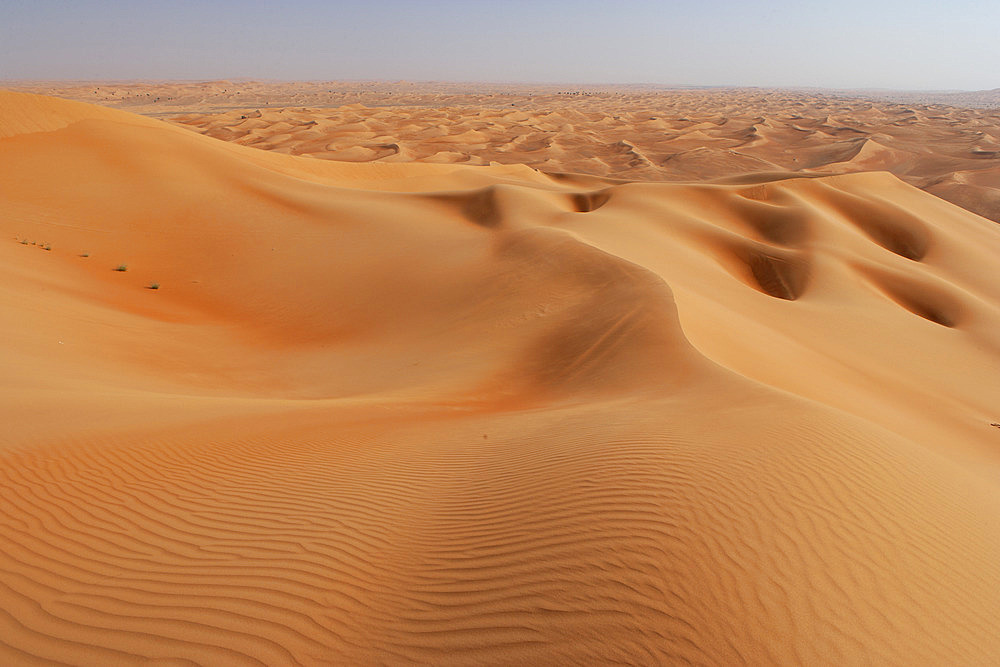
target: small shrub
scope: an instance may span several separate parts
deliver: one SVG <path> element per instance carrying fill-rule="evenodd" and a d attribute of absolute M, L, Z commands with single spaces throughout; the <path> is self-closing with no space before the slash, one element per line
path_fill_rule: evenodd
<path fill-rule="evenodd" d="M 160 285 L 158 282 L 152 282 L 148 287 L 148 289 L 155 290 L 159 289 Z"/>
<path fill-rule="evenodd" d="M 89 257 L 89 253 L 83 253 L 79 255 L 80 257 L 85 258 Z"/>
<path fill-rule="evenodd" d="M 28 245 L 29 243 L 30 242 L 26 239 L 22 239 L 21 241 L 20 239 L 20 243 L 24 245 Z"/>
<path fill-rule="evenodd" d="M 51 245 L 47 244 L 44 246 L 44 250 L 49 251 L 51 251 Z"/>
<path fill-rule="evenodd" d="M 114 270 L 119 272 L 123 272 L 127 271 L 127 265 L 123 264 L 121 264 L 116 267 L 115 268 Z"/>

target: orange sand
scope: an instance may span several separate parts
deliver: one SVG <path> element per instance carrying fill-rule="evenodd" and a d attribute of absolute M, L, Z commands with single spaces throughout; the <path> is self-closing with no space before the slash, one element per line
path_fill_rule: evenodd
<path fill-rule="evenodd" d="M 172 120 L 214 137 L 259 148 L 342 161 L 404 161 L 525 164 L 545 171 L 581 173 L 632 180 L 664 181 L 722 179 L 762 173 L 758 178 L 887 170 L 914 185 L 995 221 L 1000 221 L 1000 112 L 965 109 L 916 107 L 803 96 L 795 93 L 689 92 L 621 100 L 562 99 L 557 96 L 533 98 L 516 107 L 369 107 L 253 109 L 187 114 Z"/>
<path fill-rule="evenodd" d="M 923 103 L 915 93 L 904 104 L 845 97 L 845 93 L 755 89 L 701 89 L 675 90 L 635 86 L 588 87 L 574 90 L 564 86 L 382 82 L 211 82 L 19 83 L 21 89 L 122 108 L 173 121 L 210 136 L 263 149 L 344 161 L 413 161 L 477 164 L 525 164 L 547 172 L 569 172 L 630 180 L 661 181 L 724 179 L 754 174 L 759 178 L 887 170 L 909 183 L 978 214 L 1000 222 L 1000 110 Z M 943 95 L 941 99 L 974 104 L 982 96 L 999 105 L 999 89 L 976 95 Z"/>
<path fill-rule="evenodd" d="M 549 176 L 525 166 L 323 161 L 225 143 L 157 120 L 70 101 L 0 91 L 0 372 L 6 381 L 0 389 L 0 664 L 167 664 L 591 664 L 604 662 L 730 664 L 996 664 L 1000 659 L 1000 430 L 989 425 L 1000 420 L 1000 226 L 882 172 L 716 184 L 612 182 L 596 176 Z"/>

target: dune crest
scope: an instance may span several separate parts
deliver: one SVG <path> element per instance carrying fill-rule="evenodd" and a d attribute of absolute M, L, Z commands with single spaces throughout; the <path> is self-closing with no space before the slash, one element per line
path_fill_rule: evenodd
<path fill-rule="evenodd" d="M 701 184 L 620 182 L 584 175 L 549 175 L 521 165 L 332 162 L 220 142 L 160 121 L 60 100 L 0 91 L 0 265 L 2 433 L 0 437 L 0 662 L 136 664 L 159 660 L 214 664 L 434 663 L 989 664 L 1000 660 L 999 484 L 1000 288 L 995 282 L 1000 227 L 883 172 Z M 878 161 L 881 147 L 865 143 L 852 157 Z M 761 120 L 751 141 L 774 131 Z M 584 122 L 572 113 L 552 124 Z"/>

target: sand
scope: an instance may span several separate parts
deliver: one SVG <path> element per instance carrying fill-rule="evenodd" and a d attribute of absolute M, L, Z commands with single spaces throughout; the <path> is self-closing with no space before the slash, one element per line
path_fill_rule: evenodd
<path fill-rule="evenodd" d="M 1000 298 L 998 225 L 883 171 L 731 177 L 728 182 L 636 182 L 597 175 L 550 175 L 524 165 L 322 160 L 224 142 L 160 120 L 72 101 L 0 91 L 0 374 L 0 523 L 0 662 L 7 664 L 596 664 L 996 664 L 1000 659 L 1000 427 Z M 469 125 L 455 152 L 467 151 L 477 129 Z"/>
<path fill-rule="evenodd" d="M 331 109 L 294 107 L 199 112 L 172 117 L 173 121 L 213 137 L 263 149 L 342 161 L 435 162 L 481 164 L 525 164 L 544 171 L 581 173 L 634 181 L 697 181 L 740 178 L 750 175 L 771 180 L 783 175 L 820 175 L 887 170 L 907 182 L 995 221 L 1000 221 L 1000 111 L 880 104 L 859 100 L 807 97 L 799 93 L 698 92 L 602 99 L 551 96 L 526 99 L 517 106 L 439 106 L 371 107 L 355 104 Z"/>
<path fill-rule="evenodd" d="M 954 106 L 997 99 L 1000 89 L 976 95 L 929 96 L 938 103 L 922 103 L 919 93 L 897 94 L 900 102 L 876 99 L 890 94 L 871 90 L 866 100 L 860 92 L 747 89 L 668 89 L 646 86 L 563 86 L 381 82 L 301 82 L 212 81 L 180 83 L 18 83 L 18 88 L 124 109 L 166 119 L 215 138 L 274 151 L 344 161 L 525 164 L 544 171 L 586 174 L 631 181 L 699 181 L 753 177 L 773 180 L 782 175 L 822 175 L 883 170 L 970 211 L 1000 222 L 1000 110 Z"/>

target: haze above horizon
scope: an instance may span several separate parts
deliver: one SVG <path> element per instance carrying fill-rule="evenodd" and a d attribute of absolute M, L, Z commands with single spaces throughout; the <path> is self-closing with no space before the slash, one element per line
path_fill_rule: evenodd
<path fill-rule="evenodd" d="M 823 3 L 732 1 L 681 3 L 641 0 L 616 3 L 560 0 L 492 2 L 444 0 L 421 2 L 385 0 L 354 4 L 311 0 L 283 3 L 184 0 L 157 6 L 95 0 L 66 4 L 49 0 L 30 3 L 0 0 L 5 21 L 0 27 L 0 79 L 194 79 L 256 78 L 290 80 L 410 80 L 762 86 L 931 90 L 981 90 L 1000 87 L 1000 80 L 988 64 L 1000 60 L 1000 42 L 993 37 L 1000 20 L 1000 3 L 989 6 L 964 0 L 949 3 L 892 1 Z"/>

